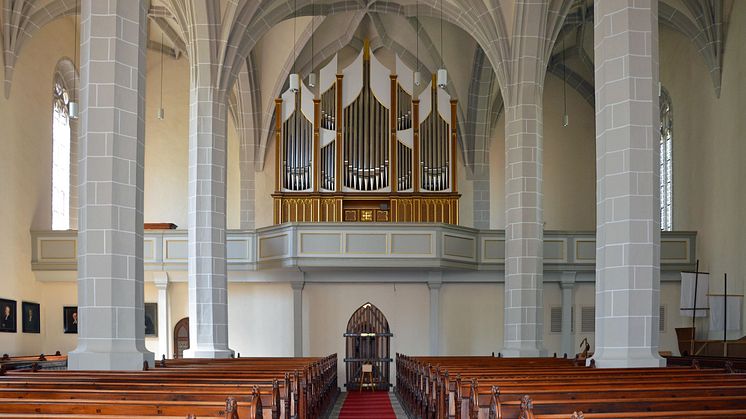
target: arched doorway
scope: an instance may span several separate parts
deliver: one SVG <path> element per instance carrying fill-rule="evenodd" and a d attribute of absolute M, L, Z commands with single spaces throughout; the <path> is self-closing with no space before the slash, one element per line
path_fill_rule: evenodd
<path fill-rule="evenodd" d="M 388 391 L 390 384 L 390 364 L 392 360 L 390 356 L 390 339 L 393 335 L 390 331 L 388 323 L 382 312 L 372 304 L 368 302 L 356 310 L 348 321 L 347 330 L 344 336 L 346 340 L 346 355 L 345 359 L 347 383 L 347 390 L 358 390 L 360 386 L 360 380 L 362 372 L 362 366 L 365 362 L 373 365 L 374 389 Z"/>
<path fill-rule="evenodd" d="M 184 350 L 189 349 L 190 345 L 189 338 L 189 318 L 185 317 L 177 322 L 174 329 L 174 346 L 173 344 L 174 352 L 174 359 L 183 358 L 183 354 Z"/>

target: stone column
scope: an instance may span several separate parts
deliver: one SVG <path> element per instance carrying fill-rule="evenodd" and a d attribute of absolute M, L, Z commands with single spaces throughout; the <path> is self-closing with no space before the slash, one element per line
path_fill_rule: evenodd
<path fill-rule="evenodd" d="M 442 284 L 442 272 L 431 272 L 428 276 L 428 282 L 427 284 L 430 292 L 429 309 L 429 322 L 430 326 L 429 330 L 430 334 L 430 355 L 435 356 L 439 355 L 440 351 L 439 345 L 440 339 L 440 291 Z"/>
<path fill-rule="evenodd" d="M 542 88 L 540 84 L 527 80 L 520 83 L 515 104 L 506 106 L 506 174 L 505 283 L 505 318 L 503 355 L 510 357 L 542 356 L 546 354 L 543 344 L 543 224 L 542 197 Z"/>
<path fill-rule="evenodd" d="M 490 229 L 490 190 L 489 165 L 475 164 L 474 167 L 472 183 L 473 185 L 473 227 L 477 229 Z"/>
<path fill-rule="evenodd" d="M 192 68 L 192 80 L 190 106 L 188 233 L 188 289 L 190 328 L 190 348 L 184 352 L 184 357 L 215 358 L 229 358 L 234 352 L 228 348 L 227 278 L 226 247 L 226 150 L 227 110 L 225 92 L 211 86 L 209 64 L 194 64 Z"/>
<path fill-rule="evenodd" d="M 571 357 L 577 352 L 575 349 L 575 335 L 572 323 L 572 311 L 574 304 L 574 289 L 576 277 L 576 272 L 563 272 L 560 283 L 561 293 L 562 320 L 561 351 Z"/>
<path fill-rule="evenodd" d="M 154 284 L 158 291 L 158 311 L 157 315 L 158 333 L 158 357 L 166 356 L 166 358 L 171 358 L 169 349 L 170 335 L 169 307 L 168 290 L 169 280 L 166 272 L 156 272 L 154 276 Z"/>
<path fill-rule="evenodd" d="M 660 278 L 659 150 L 658 61 L 658 2 L 654 0 L 616 0 L 597 2 L 594 15 L 596 108 L 597 177 L 596 329 L 594 358 L 598 367 L 647 367 L 665 365 L 658 354 L 659 338 L 658 330 Z"/>
<path fill-rule="evenodd" d="M 293 350 L 294 356 L 299 357 L 303 356 L 303 326 L 302 303 L 302 292 L 305 282 L 292 282 L 291 285 L 293 292 L 293 320 L 294 342 Z"/>
<path fill-rule="evenodd" d="M 143 0 L 112 0 L 105 2 L 83 0 L 81 12 L 81 134 L 79 146 L 79 172 L 78 303 L 79 323 L 77 348 L 69 354 L 68 368 L 74 370 L 142 370 L 144 361 L 153 366 L 154 355 L 145 349 L 144 336 L 143 220 L 144 109 L 147 2 Z"/>

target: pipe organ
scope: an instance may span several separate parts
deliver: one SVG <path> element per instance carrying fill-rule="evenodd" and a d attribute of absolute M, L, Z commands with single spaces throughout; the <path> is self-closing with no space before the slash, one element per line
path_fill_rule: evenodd
<path fill-rule="evenodd" d="M 321 70 L 317 95 L 301 82 L 299 92 L 286 91 L 276 101 L 276 174 L 274 199 L 274 220 L 276 224 L 287 222 L 427 222 L 458 223 L 458 194 L 456 188 L 456 103 L 444 90 L 436 88 L 435 79 L 419 93 L 415 92 L 413 72 L 396 56 L 394 74 L 371 54 L 367 40 L 363 49 L 349 66 L 339 71 L 337 55 Z"/>

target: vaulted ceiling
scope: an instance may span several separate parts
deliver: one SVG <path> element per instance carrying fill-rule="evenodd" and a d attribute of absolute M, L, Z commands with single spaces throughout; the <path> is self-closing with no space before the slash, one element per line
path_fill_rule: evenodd
<path fill-rule="evenodd" d="M 211 26 L 216 38 L 212 58 L 224 71 L 218 83 L 234 92 L 228 96 L 233 116 L 245 142 L 253 142 L 259 169 L 263 163 L 267 144 L 271 136 L 273 99 L 279 95 L 293 66 L 303 75 L 317 68 L 339 51 L 343 61 L 361 48 L 363 39 L 368 38 L 374 51 L 379 50 L 383 56 L 397 54 L 411 67 L 419 66 L 423 73 L 433 72 L 443 63 L 452 79 L 448 92 L 459 100 L 459 135 L 466 166 L 474 170 L 479 163 L 478 152 L 486 148 L 502 107 L 500 88 L 506 70 L 495 65 L 510 47 L 510 36 L 517 29 L 516 0 L 152 0 L 149 15 L 150 48 L 161 50 L 177 59 L 184 56 L 194 63 L 194 19 Z M 661 0 L 658 7 L 661 24 L 685 34 L 697 45 L 710 72 L 714 89 L 719 95 L 723 52 L 732 0 Z M 566 3 L 570 7 L 547 63 L 547 71 L 564 79 L 592 105 L 594 100 L 593 79 L 593 0 L 547 0 L 552 3 Z M 4 88 L 6 97 L 10 95 L 15 61 L 25 42 L 41 27 L 57 17 L 77 14 L 79 0 L 0 0 L 2 6 L 0 40 L 3 48 Z M 280 74 L 260 74 L 257 51 L 272 51 L 283 62 Z M 293 25 L 297 36 L 287 35 Z M 440 42 L 442 21 L 444 43 Z"/>

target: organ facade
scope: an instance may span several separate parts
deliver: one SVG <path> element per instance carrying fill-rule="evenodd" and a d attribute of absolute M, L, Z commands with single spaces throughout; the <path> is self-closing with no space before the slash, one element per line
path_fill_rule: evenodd
<path fill-rule="evenodd" d="M 362 50 L 350 65 L 339 71 L 336 55 L 320 72 L 317 96 L 302 81 L 297 92 L 288 89 L 276 101 L 276 175 L 274 199 L 274 223 L 295 222 L 433 222 L 458 224 L 458 195 L 456 184 L 456 101 L 451 99 L 446 91 L 437 87 L 434 78 L 418 95 L 413 82 L 413 72 L 396 56 L 394 73 L 372 55 L 367 40 Z"/>

